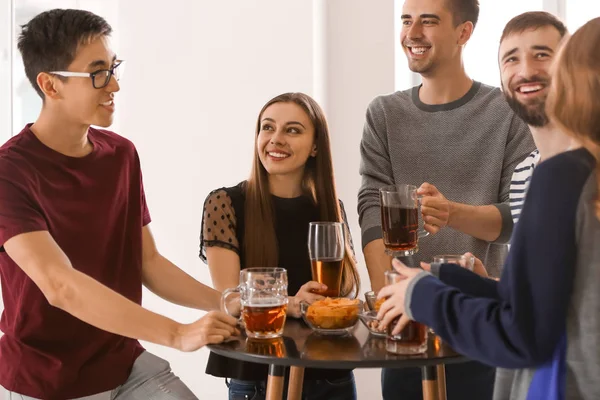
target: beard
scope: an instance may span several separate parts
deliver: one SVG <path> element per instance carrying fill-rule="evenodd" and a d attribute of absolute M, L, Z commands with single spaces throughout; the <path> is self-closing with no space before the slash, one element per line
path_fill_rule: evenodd
<path fill-rule="evenodd" d="M 548 124 L 549 119 L 545 111 L 545 98 L 536 100 L 531 104 L 527 105 L 523 104 L 511 95 L 505 93 L 506 100 L 513 111 L 530 126 L 538 127 L 542 127 Z"/>
<path fill-rule="evenodd" d="M 515 89 L 507 88 L 502 85 L 505 98 L 512 110 L 526 123 L 531 126 L 538 127 L 543 127 L 549 123 L 549 119 L 546 113 L 545 108 L 546 96 L 541 97 L 534 99 L 528 104 L 524 104 L 517 99 L 515 93 Z M 515 87 L 524 83 L 535 82 L 539 82 L 549 87 L 549 79 L 541 76 L 537 76 L 527 80 L 523 80 L 512 86 Z"/>

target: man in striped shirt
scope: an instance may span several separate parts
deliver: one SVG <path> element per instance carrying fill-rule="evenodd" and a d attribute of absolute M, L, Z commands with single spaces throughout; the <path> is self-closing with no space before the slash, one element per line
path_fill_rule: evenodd
<path fill-rule="evenodd" d="M 550 65 L 567 30 L 563 23 L 551 14 L 544 12 L 528 12 L 517 16 L 508 22 L 500 39 L 499 60 L 503 92 L 508 103 L 514 111 L 518 115 L 528 124 L 537 148 L 516 167 L 512 177 L 509 198 L 511 212 L 515 225 L 519 219 L 534 168 L 542 161 L 564 151 L 569 147 L 571 139 L 557 128 L 548 118 L 545 111 L 545 104 L 550 82 Z M 509 400 L 511 392 L 514 374 L 513 370 L 497 368 L 494 392 L 494 400 Z"/>
<path fill-rule="evenodd" d="M 518 221 L 525 197 L 533 171 L 539 162 L 541 157 L 538 149 L 536 149 L 524 160 L 516 167 L 511 179 L 509 199 L 511 213 L 514 223 Z"/>
<path fill-rule="evenodd" d="M 510 107 L 528 124 L 537 148 L 516 167 L 512 177 L 509 197 L 511 214 L 515 223 L 518 221 L 532 174 L 538 163 L 568 149 L 571 139 L 550 122 L 545 112 L 545 103 L 550 83 L 550 66 L 562 39 L 567 32 L 563 23 L 551 14 L 544 12 L 527 12 L 516 17 L 509 21 L 504 30 L 500 41 L 499 60 L 503 92 Z"/>

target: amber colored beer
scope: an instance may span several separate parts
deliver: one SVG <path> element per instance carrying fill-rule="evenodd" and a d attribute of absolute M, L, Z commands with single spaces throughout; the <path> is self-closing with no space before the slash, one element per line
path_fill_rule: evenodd
<path fill-rule="evenodd" d="M 427 349 L 427 327 L 419 322 L 410 321 L 398 335 L 392 335 L 392 332 L 400 317 L 396 317 L 387 327 L 387 337 L 386 350 L 391 353 L 398 354 L 419 354 L 425 352 Z"/>
<path fill-rule="evenodd" d="M 418 208 L 408 208 L 392 205 L 385 205 L 381 207 L 382 230 L 385 247 L 392 251 L 402 251 L 414 249 L 417 245 L 418 241 Z"/>
<path fill-rule="evenodd" d="M 274 299 L 265 299 L 264 303 L 260 302 L 256 302 L 252 304 L 246 304 L 242 306 L 242 317 L 244 322 L 247 335 L 253 338 L 270 338 L 280 336 L 284 326 L 286 318 L 287 304 L 278 303 L 274 303 Z"/>
<path fill-rule="evenodd" d="M 312 279 L 327 286 L 327 290 L 318 292 L 320 294 L 327 297 L 340 297 L 340 290 L 342 275 L 342 264 L 343 260 L 321 259 L 323 260 L 312 260 Z"/>
<path fill-rule="evenodd" d="M 261 340 L 251 339 L 250 338 L 246 340 L 246 352 L 259 355 L 272 356 L 280 358 L 285 357 L 285 353 L 286 355 L 284 340 L 280 337 L 270 339 L 265 339 Z"/>

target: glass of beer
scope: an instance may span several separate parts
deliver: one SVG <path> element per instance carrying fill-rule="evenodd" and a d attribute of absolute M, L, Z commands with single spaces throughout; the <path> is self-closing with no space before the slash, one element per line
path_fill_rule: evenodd
<path fill-rule="evenodd" d="M 392 321 L 387 327 L 386 350 L 391 353 L 405 355 L 420 354 L 426 352 L 428 348 L 428 330 L 426 326 L 416 321 L 410 321 L 402 331 L 396 335 L 392 335 L 392 332 L 400 318 L 400 316 Z M 385 277 L 387 285 L 393 284 L 403 279 L 402 275 L 394 271 L 385 271 Z"/>
<path fill-rule="evenodd" d="M 379 190 L 380 196 L 380 203 L 382 230 L 384 244 L 386 248 L 386 253 L 394 257 L 410 256 L 418 252 L 418 239 L 427 236 L 428 232 L 419 227 L 420 218 L 419 199 L 416 186 L 404 184 L 385 186 Z"/>
<path fill-rule="evenodd" d="M 447 254 L 445 255 L 437 255 L 433 257 L 433 262 L 436 263 L 445 264 L 443 263 L 457 264 L 473 272 L 474 267 L 475 257 L 473 256 L 469 256 L 457 254 Z"/>
<path fill-rule="evenodd" d="M 286 318 L 288 299 L 287 289 L 288 285 L 287 271 L 283 268 L 248 268 L 240 271 L 240 284 L 235 288 L 225 290 L 222 295 L 222 307 L 228 314 L 233 315 L 228 305 L 227 298 L 238 293 L 241 306 L 240 319 L 248 337 L 256 339 L 269 339 L 279 337 L 283 334 L 283 330 Z"/>
<path fill-rule="evenodd" d="M 339 222 L 310 222 L 309 227 L 308 249 L 312 267 L 312 280 L 323 284 L 327 286 L 326 291 L 320 291 L 319 294 L 328 297 L 339 297 L 342 275 L 342 268 L 345 249 L 345 237 L 343 224 Z"/>

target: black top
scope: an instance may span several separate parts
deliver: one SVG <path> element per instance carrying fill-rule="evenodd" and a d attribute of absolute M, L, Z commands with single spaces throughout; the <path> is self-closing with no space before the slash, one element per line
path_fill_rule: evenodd
<path fill-rule="evenodd" d="M 308 223 L 320 220 L 319 209 L 307 195 L 295 198 L 283 198 L 272 196 L 275 213 L 275 231 L 278 243 L 278 266 L 286 269 L 288 277 L 288 295 L 294 296 L 301 286 L 312 279 L 310 258 L 308 252 Z M 206 263 L 206 247 L 217 246 L 232 250 L 239 255 L 241 269 L 246 268 L 244 253 L 244 221 L 245 199 L 244 182 L 233 187 L 219 189 L 210 193 L 205 200 L 200 245 L 200 258 Z M 211 352 L 205 373 L 216 376 L 244 380 L 265 380 L 268 372 L 268 366 L 227 358 Z M 348 374 L 348 370 L 326 370 L 306 369 L 304 379 L 338 379 Z"/>
<path fill-rule="evenodd" d="M 315 333 L 301 321 L 291 320 L 285 325 L 283 337 L 267 341 L 258 341 L 248 340 L 244 337 L 238 337 L 231 341 L 208 346 L 213 352 L 242 360 L 274 365 L 327 368 L 379 368 L 383 367 L 394 368 L 418 367 L 467 362 L 469 359 L 457 353 L 445 343 L 437 335 L 428 335 L 428 348 L 425 353 L 416 355 L 396 355 L 386 351 L 386 338 L 370 335 L 362 346 L 360 339 L 368 335 L 366 327 L 360 321 L 352 334 L 344 336 L 322 335 Z"/>

